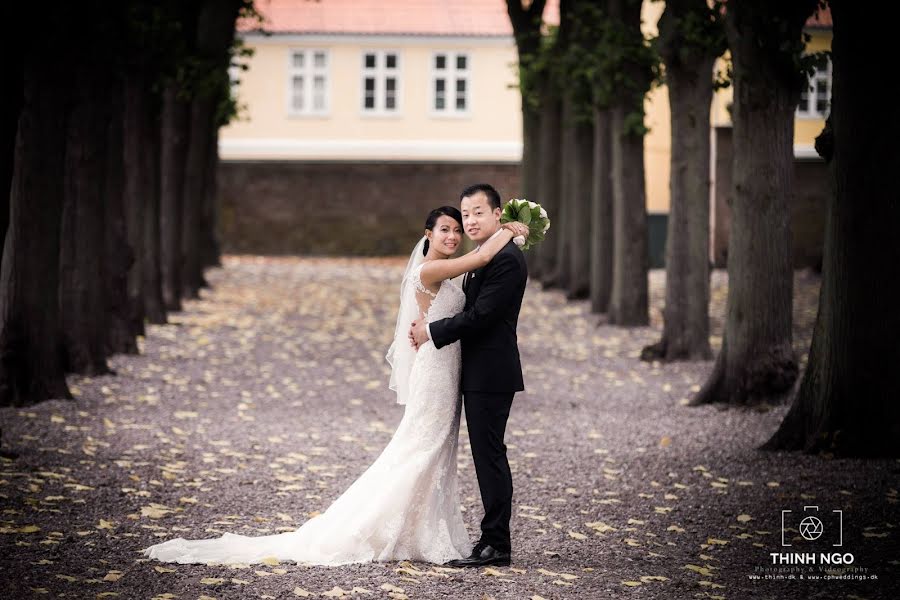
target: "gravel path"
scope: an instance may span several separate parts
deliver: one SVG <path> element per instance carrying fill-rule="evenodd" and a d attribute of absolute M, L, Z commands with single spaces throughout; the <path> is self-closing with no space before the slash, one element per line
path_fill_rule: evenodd
<path fill-rule="evenodd" d="M 426 564 L 392 563 L 323 568 L 287 564 L 213 567 L 163 564 L 144 560 L 137 551 L 162 539 L 212 537 L 227 531 L 254 535 L 293 529 L 334 500 L 379 454 L 402 415 L 386 385 L 388 370 L 383 357 L 394 326 L 400 260 L 227 257 L 224 268 L 209 273 L 213 289 L 162 326 L 150 326 L 141 356 L 118 356 L 110 361 L 118 376 L 69 379 L 76 401 L 49 401 L 33 407 L 0 409 L 4 443 L 20 457 L 0 464 L 0 598 L 282 598 L 317 597 L 489 599 L 638 598 L 897 598 L 900 462 L 846 460 L 756 451 L 779 424 L 786 406 L 751 411 L 682 405 L 708 373 L 712 363 L 648 364 L 638 361 L 639 349 L 659 336 L 664 273 L 651 274 L 653 327 L 627 330 L 603 326 L 583 302 L 567 303 L 561 294 L 530 284 L 521 314 L 520 339 L 528 391 L 516 397 L 506 437 L 515 483 L 512 568 L 452 571 Z M 773 568 L 770 552 L 813 550 L 852 552 L 855 566 L 878 580 L 787 581 L 750 578 Z M 818 279 L 802 272 L 796 278 L 796 342 L 799 353 L 806 350 L 815 313 Z M 464 426 L 459 464 L 466 523 L 474 534 L 482 513 Z M 819 506 L 826 530 L 817 547 L 797 536 L 797 517 L 810 505 Z M 712 309 L 714 332 L 720 335 L 726 283 L 724 273 L 714 273 Z M 836 531 L 833 510 L 843 510 L 843 547 L 831 548 Z M 787 541 L 793 548 L 781 548 L 781 510 L 790 510 Z"/>

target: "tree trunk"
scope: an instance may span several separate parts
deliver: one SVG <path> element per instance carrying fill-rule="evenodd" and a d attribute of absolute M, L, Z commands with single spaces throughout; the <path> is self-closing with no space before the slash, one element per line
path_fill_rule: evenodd
<path fill-rule="evenodd" d="M 87 64 L 77 68 L 74 89 L 75 105 L 70 116 L 65 144 L 65 194 L 60 241 L 59 310 L 66 370 L 87 375 L 108 374 L 106 337 L 107 317 L 105 292 L 105 242 L 104 185 L 108 142 L 106 128 L 109 118 L 108 102 L 108 79 L 96 65 Z"/>
<path fill-rule="evenodd" d="M 147 188 L 144 195 L 146 199 L 143 240 L 144 245 L 140 257 L 143 282 L 143 301 L 147 321 L 154 324 L 165 324 L 167 320 L 162 293 L 161 271 L 160 230 L 160 139 L 161 129 L 155 99 L 148 93 L 144 118 L 145 149 L 142 166 L 146 174 Z"/>
<path fill-rule="evenodd" d="M 593 169 L 594 127 L 592 122 L 579 121 L 574 128 L 572 142 L 572 182 L 569 194 L 571 209 L 570 213 L 571 235 L 568 299 L 581 299 L 588 298 L 590 290 L 591 234 L 591 216 Z"/>
<path fill-rule="evenodd" d="M 547 239 L 536 248 L 538 259 L 537 277 L 546 286 L 552 285 L 556 268 L 558 240 L 552 239 L 556 230 L 563 231 L 559 210 L 561 204 L 561 165 L 558 152 L 561 147 L 561 101 L 552 95 L 552 91 L 547 88 L 541 107 L 540 136 L 540 158 L 538 166 L 538 192 L 536 200 L 546 209 L 551 221 L 551 228 L 547 233 Z M 550 87 L 549 79 L 545 84 L 546 88 Z"/>
<path fill-rule="evenodd" d="M 523 148 L 520 196 L 534 202 L 538 192 L 537 169 L 540 158 L 540 110 L 533 105 L 530 96 L 538 93 L 544 88 L 535 81 L 536 77 L 528 78 L 526 72 L 534 68 L 534 61 L 540 52 L 542 35 L 541 30 L 542 17 L 546 0 L 538 0 L 529 2 L 526 9 L 521 0 L 507 0 L 507 11 L 512 25 L 517 48 L 523 131 Z M 540 263 L 534 248 L 526 257 L 530 277 L 535 278 L 539 277 Z"/>
<path fill-rule="evenodd" d="M 223 90 L 211 85 L 209 90 L 200 90 L 192 100 L 190 111 L 190 130 L 187 156 L 183 202 L 182 252 L 184 259 L 182 275 L 183 292 L 186 297 L 194 298 L 199 297 L 199 289 L 208 286 L 203 273 L 204 262 L 209 262 L 210 253 L 215 254 L 218 263 L 218 251 L 210 241 L 215 238 L 209 230 L 213 225 L 208 207 L 208 178 L 211 144 L 216 138 L 216 131 L 219 125 L 216 119 L 216 114 Z M 229 49 L 234 39 L 235 25 L 242 0 L 205 0 L 198 17 L 196 45 L 198 58 L 207 63 L 212 70 L 219 70 L 226 79 L 229 62 Z"/>
<path fill-rule="evenodd" d="M 900 314 L 895 307 L 892 276 L 900 263 L 900 247 L 895 240 L 900 214 L 894 171 L 887 166 L 900 164 L 900 120 L 887 119 L 872 109 L 870 99 L 884 85 L 878 63 L 868 59 L 889 51 L 893 19 L 871 20 L 871 7 L 843 0 L 832 0 L 831 7 L 834 22 L 832 104 L 833 156 L 828 155 L 834 189 L 827 206 L 822 288 L 809 361 L 791 409 L 765 449 L 825 451 L 844 456 L 900 456 L 900 403 L 896 402 L 900 381 L 900 343 Z"/>
<path fill-rule="evenodd" d="M 0 164 L 0 224 L 0 264 L 2 264 L 4 242 L 9 224 L 10 204 L 10 188 L 13 176 L 17 128 L 22 106 L 23 78 L 23 62 L 20 46 L 13 39 L 13 43 L 8 45 L 12 51 L 7 54 L 8 68 L 7 93 L 0 95 Z M 15 454 L 2 448 L 2 429 L 0 429 L 0 456 L 7 458 L 16 458 Z M 0 377 L 2 377 L 2 367 L 0 367 Z"/>
<path fill-rule="evenodd" d="M 105 291 L 108 328 L 106 333 L 107 354 L 125 353 L 137 355 L 138 349 L 132 323 L 132 310 L 129 303 L 128 278 L 136 259 L 134 251 L 129 244 L 126 223 L 124 159 L 124 88 L 122 80 L 117 78 L 112 84 L 108 93 L 110 100 L 110 117 L 106 133 L 108 137 L 104 189 L 105 230 L 104 239 L 106 259 Z"/>
<path fill-rule="evenodd" d="M 22 106 L 23 80 L 23 59 L 21 51 L 17 44 L 11 44 L 13 54 L 7 57 L 8 65 L 7 78 L 5 82 L 6 92 L 0 95 L 0 154 L 0 261 L 2 257 L 5 236 L 9 225 L 9 192 L 14 170 L 14 164 L 17 128 Z"/>
<path fill-rule="evenodd" d="M 563 98 L 562 102 L 560 144 L 558 152 L 560 157 L 560 193 L 558 197 L 556 210 L 560 226 L 556 240 L 556 258 L 553 274 L 545 284 L 565 290 L 569 289 L 571 278 L 571 245 L 573 241 L 572 237 L 575 229 L 572 219 L 574 206 L 573 199 L 573 168 L 575 145 L 575 136 L 574 109 L 571 99 Z"/>
<path fill-rule="evenodd" d="M 793 191 L 793 143 L 794 113 L 799 95 L 799 88 L 784 77 L 794 64 L 778 57 L 786 54 L 766 48 L 778 45 L 764 29 L 770 27 L 772 18 L 781 17 L 786 25 L 780 46 L 799 43 L 803 24 L 816 5 L 814 0 L 806 14 L 801 15 L 792 3 L 777 6 L 775 15 L 745 3 L 735 3 L 727 13 L 726 25 L 734 68 L 733 143 L 733 187 L 731 197 L 732 222 L 728 254 L 728 291 L 722 348 L 709 378 L 691 403 L 696 404 L 711 403 L 750 404 L 766 400 L 780 400 L 791 388 L 797 377 L 798 367 L 792 344 L 792 241 L 790 225 L 790 201 Z"/>
<path fill-rule="evenodd" d="M 593 169 L 590 220 L 590 291 L 591 311 L 595 313 L 604 313 L 608 311 L 612 285 L 613 243 L 613 209 L 611 171 L 610 113 L 607 109 L 594 108 L 594 128 Z"/>
<path fill-rule="evenodd" d="M 625 122 L 628 108 L 619 104 L 611 109 L 613 217 L 614 229 L 613 258 L 613 277 L 609 309 L 609 323 L 628 327 L 648 325 L 648 259 L 643 135 L 626 132 Z"/>
<path fill-rule="evenodd" d="M 128 273 L 128 291 L 129 325 L 132 335 L 145 335 L 144 322 L 146 314 L 144 303 L 144 285 L 143 262 L 146 210 L 150 183 L 144 153 L 148 150 L 144 145 L 147 139 L 146 129 L 147 96 L 146 91 L 149 83 L 143 74 L 133 71 L 126 76 L 124 92 L 124 124 L 123 128 L 124 176 L 124 201 L 126 220 L 127 239 L 135 258 Z"/>
<path fill-rule="evenodd" d="M 200 289 L 207 286 L 203 271 L 202 258 L 202 243 L 203 209 L 209 144 L 208 142 L 213 123 L 212 116 L 213 103 L 209 98 L 197 97 L 191 102 L 190 117 L 190 128 L 183 197 L 182 234 L 182 254 L 183 258 L 182 279 L 182 288 L 185 298 L 198 298 Z"/>
<path fill-rule="evenodd" d="M 182 263 L 181 244 L 185 164 L 187 156 L 188 110 L 189 105 L 178 98 L 178 86 L 171 82 L 166 87 L 163 100 L 161 135 L 161 166 L 160 221 L 161 243 L 160 251 L 161 263 L 162 290 L 165 308 L 172 311 L 182 311 L 181 303 L 182 291 Z"/>
<path fill-rule="evenodd" d="M 219 216 L 217 190 L 217 172 L 219 163 L 218 148 L 219 135 L 218 128 L 214 127 L 211 132 L 207 160 L 204 190 L 203 223 L 201 230 L 204 234 L 202 263 L 203 267 L 221 267 L 221 244 L 219 238 Z"/>
<path fill-rule="evenodd" d="M 523 97 L 522 103 L 523 131 L 523 149 L 522 164 L 521 197 L 531 201 L 540 203 L 545 208 L 543 200 L 539 198 L 538 185 L 538 166 L 540 162 L 540 137 L 541 131 L 540 114 L 538 110 L 525 106 L 526 101 Z M 538 279 L 540 275 L 540 262 L 536 250 L 545 244 L 542 243 L 525 253 L 529 274 L 532 279 Z"/>
<path fill-rule="evenodd" d="M 58 301 L 60 227 L 64 193 L 63 185 L 68 83 L 68 73 L 60 61 L 54 62 L 52 57 L 37 57 L 31 54 L 25 61 L 23 107 L 18 125 L 14 171 L 10 193 L 10 218 L 0 271 L 0 405 L 23 405 L 54 398 L 72 399 L 64 376 Z"/>
<path fill-rule="evenodd" d="M 710 137 L 709 110 L 713 94 L 713 67 L 716 57 L 695 47 L 686 52 L 684 36 L 675 20 L 697 12 L 702 18 L 708 9 L 704 0 L 693 0 L 689 3 L 669 4 L 660 23 L 660 39 L 669 42 L 662 45 L 661 52 L 666 63 L 666 77 L 671 113 L 670 207 L 667 227 L 664 326 L 661 341 L 643 349 L 641 358 L 645 360 L 706 360 L 712 356 L 709 340 L 709 221 Z"/>

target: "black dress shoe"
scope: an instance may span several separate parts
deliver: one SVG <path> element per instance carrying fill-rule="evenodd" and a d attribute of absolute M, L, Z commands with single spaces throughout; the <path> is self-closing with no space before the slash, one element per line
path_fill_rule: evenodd
<path fill-rule="evenodd" d="M 470 557 L 451 561 L 446 564 L 449 566 L 458 568 L 469 567 L 496 566 L 509 566 L 511 563 L 511 552 L 498 550 L 490 545 L 477 545 Z"/>

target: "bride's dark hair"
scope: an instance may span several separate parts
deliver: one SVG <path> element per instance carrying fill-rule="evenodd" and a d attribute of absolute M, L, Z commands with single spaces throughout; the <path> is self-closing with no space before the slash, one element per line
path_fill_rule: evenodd
<path fill-rule="evenodd" d="M 461 213 L 457 208 L 449 206 L 443 206 L 431 211 L 426 219 L 425 226 L 425 230 L 432 230 L 440 216 L 448 216 L 456 220 L 462 228 L 462 217 Z M 426 239 L 424 244 L 423 255 L 427 255 L 431 243 Z"/>

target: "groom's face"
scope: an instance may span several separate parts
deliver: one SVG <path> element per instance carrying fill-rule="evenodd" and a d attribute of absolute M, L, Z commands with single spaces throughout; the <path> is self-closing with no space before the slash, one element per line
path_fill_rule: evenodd
<path fill-rule="evenodd" d="M 500 225 L 501 209 L 492 209 L 486 193 L 480 191 L 470 196 L 462 197 L 460 209 L 463 217 L 463 226 L 468 237 L 477 244 L 481 244 L 489 238 L 496 232 Z"/>

